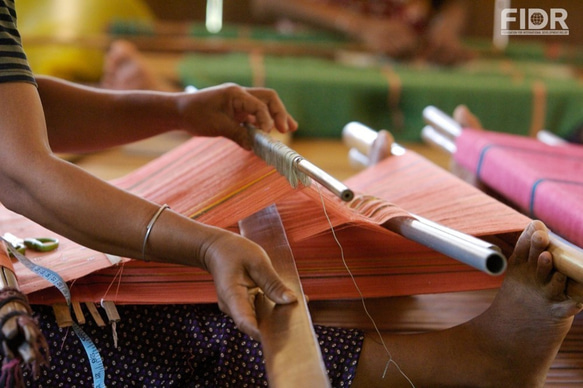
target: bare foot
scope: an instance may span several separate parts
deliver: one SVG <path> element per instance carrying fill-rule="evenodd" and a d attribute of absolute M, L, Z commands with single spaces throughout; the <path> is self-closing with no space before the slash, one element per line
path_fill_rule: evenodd
<path fill-rule="evenodd" d="M 388 370 L 386 377 L 382 377 L 388 359 L 386 351 L 375 336 L 367 334 L 360 357 L 353 387 L 411 386 L 411 382 L 416 386 L 442 386 L 539 387 L 544 385 L 547 373 L 573 321 L 574 315 L 581 311 L 581 290 L 570 288 L 575 293 L 567 295 L 567 278 L 553 269 L 552 256 L 546 249 L 549 243 L 548 231 L 541 221 L 533 221 L 523 232 L 510 259 L 506 277 L 500 290 L 489 308 L 482 314 L 467 322 L 449 329 L 411 335 L 382 335 L 394 363 Z"/>
<path fill-rule="evenodd" d="M 488 359 L 493 370 L 489 373 L 506 386 L 527 386 L 532 387 L 544 385 L 547 372 L 572 324 L 575 315 L 582 310 L 581 295 L 567 295 L 567 277 L 553 269 L 552 256 L 546 249 L 549 243 L 548 231 L 541 221 L 533 221 L 525 230 L 517 242 L 514 253 L 510 258 L 507 274 L 499 293 L 488 310 L 470 323 L 485 341 L 480 348 L 483 353 L 481 361 L 484 365 Z"/>
<path fill-rule="evenodd" d="M 105 88 L 119 90 L 146 90 L 169 91 L 176 91 L 176 87 L 157 77 L 147 64 L 143 56 L 133 44 L 127 41 L 120 40 L 112 43 L 108 52 L 105 58 L 103 76 L 101 86 Z"/>

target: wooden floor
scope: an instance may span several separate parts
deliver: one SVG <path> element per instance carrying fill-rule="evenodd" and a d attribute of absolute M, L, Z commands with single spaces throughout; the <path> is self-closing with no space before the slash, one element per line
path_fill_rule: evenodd
<path fill-rule="evenodd" d="M 380 329 L 402 333 L 442 329 L 464 322 L 479 314 L 487 308 L 495 294 L 495 291 L 472 292 L 404 297 L 367 301 L 367 307 Z M 96 175 L 107 180 L 122 176 L 167 151 L 186 139 L 183 134 L 171 133 L 154 139 L 104 152 L 80 156 L 67 156 L 75 163 Z M 576 320 L 559 353 L 548 376 L 546 387 L 568 387 L 583 386 L 583 317 L 580 313 Z M 345 179 L 355 173 L 348 162 L 347 149 L 340 141 L 325 139 L 292 139 L 291 147 L 312 162 L 339 179 Z M 371 322 L 366 318 L 360 301 L 337 301 L 333 302 L 311 302 L 310 306 L 314 323 L 319 324 L 352 327 L 371 328 Z M 449 157 L 436 150 L 421 144 L 404 144 L 407 148 L 419 152 L 442 167 L 448 169 Z"/>

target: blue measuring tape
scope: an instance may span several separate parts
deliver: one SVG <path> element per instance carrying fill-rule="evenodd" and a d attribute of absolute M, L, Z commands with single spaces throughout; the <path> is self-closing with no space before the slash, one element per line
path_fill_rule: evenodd
<path fill-rule="evenodd" d="M 105 371 L 102 359 L 97 348 L 89 336 L 83 331 L 79 325 L 73 322 L 72 327 L 82 344 L 87 354 L 91 369 L 95 388 L 105 388 Z M 49 269 L 36 264 L 31 261 L 15 249 L 10 242 L 1 237 L 10 252 L 25 266 L 31 271 L 52 283 L 64 296 L 69 307 L 71 306 L 71 296 L 70 291 L 66 283 L 59 274 Z"/>

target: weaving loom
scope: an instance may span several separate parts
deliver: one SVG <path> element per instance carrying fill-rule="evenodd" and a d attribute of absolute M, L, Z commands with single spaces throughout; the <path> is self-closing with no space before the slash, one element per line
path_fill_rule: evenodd
<path fill-rule="evenodd" d="M 286 181 L 260 159 L 223 139 L 194 139 L 129 175 L 113 183 L 156 202 L 167 203 L 175 210 L 203 222 L 226 228 L 235 228 L 239 221 L 276 201 L 303 281 L 304 289 L 311 299 L 345 299 L 358 297 L 349 278 L 340 264 L 322 208 L 321 194 L 331 220 L 347 250 L 347 256 L 366 297 L 375 297 L 492 288 L 498 287 L 500 279 L 477 271 L 419 244 L 403 238 L 379 225 L 391 217 L 402 215 L 404 209 L 471 235 L 493 238 L 503 248 L 512 245 L 517 234 L 526 224 L 527 218 L 454 178 L 413 152 L 388 160 L 345 182 L 355 190 L 399 205 L 386 207 L 373 217 L 367 218 L 353 211 L 326 192 L 312 186 L 293 191 Z M 122 265 L 114 265 L 106 256 L 62 239 L 61 248 L 53 254 L 36 255 L 39 263 L 55 270 L 67 281 L 76 280 L 72 286 L 73 300 L 99 302 L 103 299 L 121 303 L 201 303 L 217 301 L 210 275 L 200 270 L 156 263 L 122 260 Z M 23 270 L 17 262 L 15 266 L 22 289 L 34 303 L 55 303 L 63 298 L 49 289 L 49 283 Z M 33 223 L 4 209 L 0 219 L 15 235 L 53 235 Z M 161 293 L 158 283 L 162 278 L 173 285 Z M 231 155 L 227 164 L 217 155 Z M 494 213 L 498 215 L 494 220 L 489 215 Z M 434 201 L 425 201 L 429 195 Z"/>
<path fill-rule="evenodd" d="M 551 244 L 549 248 L 555 257 L 555 266 L 561 271 L 578 282 L 583 282 L 583 251 L 581 247 L 581 212 L 576 210 L 580 208 L 581 166 L 581 147 L 561 142 L 560 146 L 545 144 L 537 140 L 514 135 L 469 129 L 462 129 L 458 123 L 437 108 L 429 105 L 424 111 L 424 118 L 428 124 L 422 131 L 422 137 L 429 143 L 453 155 L 455 161 L 464 168 L 463 177 L 474 184 L 505 200 L 524 213 L 543 221 L 556 233 L 551 233 Z M 356 165 L 366 165 L 368 153 L 377 136 L 376 132 L 359 123 L 350 123 L 344 129 L 345 142 L 355 151 L 351 157 Z"/>
<path fill-rule="evenodd" d="M 410 240 L 405 239 L 382 226 L 386 221 L 408 214 L 405 209 L 470 234 L 492 239 L 504 249 L 512 246 L 517 235 L 527 223 L 527 218 L 463 183 L 412 152 L 387 160 L 348 181 L 349 186 L 376 198 L 365 211 L 358 212 L 314 185 L 293 190 L 286 180 L 260 159 L 224 139 L 195 139 L 125 177 L 117 180 L 114 184 L 156 202 L 168 203 L 177 211 L 203 222 L 235 230 L 239 221 L 276 202 L 296 261 L 304 290 L 312 300 L 353 299 L 360 297 L 339 258 L 337 247 L 331 237 L 328 222 L 321 208 L 324 203 L 337 235 L 344 247 L 347 261 L 365 297 L 375 297 L 496 288 L 502 280 L 471 268 Z M 58 272 L 71 285 L 72 299 L 76 302 L 113 302 L 117 304 L 182 304 L 216 302 L 216 296 L 211 276 L 200 270 L 156 263 L 146 263 L 111 257 L 86 249 L 60 237 L 62 245 L 56 253 L 35 255 L 35 261 Z M 15 269 L 22 289 L 34 304 L 59 304 L 64 300 L 46 281 L 37 277 L 15 262 Z M 47 230 L 3 208 L 0 217 L 2 225 L 9 225 L 9 232 L 19 235 L 53 235 Z M 436 201 L 425 201 L 427 195 L 434 197 Z M 493 213 L 499 214 L 494 221 L 489 215 Z M 228 162 L 220 155 L 230 154 Z M 388 199 L 402 207 L 389 204 Z"/>

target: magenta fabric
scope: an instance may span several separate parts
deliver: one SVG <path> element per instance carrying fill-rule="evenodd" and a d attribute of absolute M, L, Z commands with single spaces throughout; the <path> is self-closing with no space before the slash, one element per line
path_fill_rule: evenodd
<path fill-rule="evenodd" d="M 556 146 L 551 146 L 540 142 L 536 139 L 501 133 L 469 129 L 465 129 L 456 141 L 457 150 L 454 156 L 456 162 L 475 174 L 478 180 L 508 200 L 531 217 L 545 222 L 550 229 L 578 246 L 583 246 L 583 146 L 571 144 Z"/>

